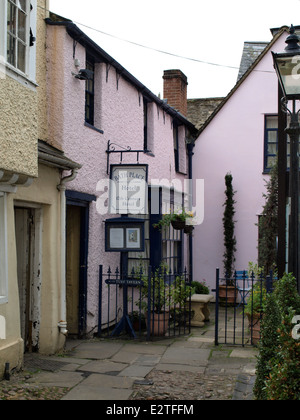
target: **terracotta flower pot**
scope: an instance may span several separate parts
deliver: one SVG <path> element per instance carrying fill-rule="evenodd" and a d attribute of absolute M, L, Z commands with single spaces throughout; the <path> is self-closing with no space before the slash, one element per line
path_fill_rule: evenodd
<path fill-rule="evenodd" d="M 247 315 L 249 323 L 249 327 L 251 334 L 252 339 L 252 343 L 255 345 L 257 345 L 260 339 L 260 329 L 262 317 L 261 314 L 253 314 L 252 316 L 248 314 Z"/>
<path fill-rule="evenodd" d="M 159 313 L 159 314 L 155 313 L 151 313 L 150 322 L 150 334 L 154 336 L 164 336 L 168 328 L 169 322 L 169 315 L 168 311 L 163 313 Z M 148 329 L 148 321 L 146 317 L 146 323 Z"/>
<path fill-rule="evenodd" d="M 219 297 L 221 300 L 222 301 L 229 304 L 233 304 L 236 303 L 238 292 L 238 291 L 235 286 L 230 286 L 220 285 L 219 288 Z"/>

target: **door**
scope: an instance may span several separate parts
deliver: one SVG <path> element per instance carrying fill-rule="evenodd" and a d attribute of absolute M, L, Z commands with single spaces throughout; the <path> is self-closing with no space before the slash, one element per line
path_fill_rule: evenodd
<path fill-rule="evenodd" d="M 41 213 L 40 209 L 24 208 L 19 208 L 15 207 L 15 226 L 16 240 L 17 262 L 17 268 L 19 295 L 21 336 L 24 341 L 24 352 L 38 351 L 39 343 L 40 319 L 40 304 L 41 282 L 41 257 L 40 246 L 41 242 L 40 238 L 41 230 Z"/>
<path fill-rule="evenodd" d="M 85 333 L 86 326 L 87 274 L 87 257 L 88 235 L 88 207 L 77 205 L 67 205 L 66 247 L 66 285 L 67 307 L 67 319 L 69 335 L 73 335 L 81 338 Z"/>

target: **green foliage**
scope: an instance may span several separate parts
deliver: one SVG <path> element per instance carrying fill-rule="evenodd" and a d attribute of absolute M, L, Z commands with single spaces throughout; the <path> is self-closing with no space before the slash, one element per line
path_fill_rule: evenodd
<path fill-rule="evenodd" d="M 258 347 L 259 351 L 257 363 L 256 381 L 254 387 L 254 395 L 257 400 L 266 400 L 267 396 L 265 387 L 265 383 L 270 374 L 272 367 L 272 362 L 276 355 L 278 346 L 278 335 L 277 331 L 279 327 L 281 319 L 278 306 L 275 298 L 275 294 L 267 294 L 264 317 L 261 322 L 261 327 L 260 331 L 261 337 Z"/>
<path fill-rule="evenodd" d="M 157 223 L 152 226 L 155 228 L 157 228 L 161 230 L 166 227 L 170 226 L 171 222 L 179 221 L 191 224 L 193 219 L 193 215 L 192 212 L 186 212 L 184 208 L 181 212 L 176 212 L 172 213 L 164 214 L 161 220 Z"/>
<path fill-rule="evenodd" d="M 194 281 L 191 284 L 192 288 L 194 289 L 194 293 L 197 294 L 203 294 L 208 295 L 210 292 L 209 288 L 206 285 L 205 281 L 202 282 Z"/>
<path fill-rule="evenodd" d="M 300 297 L 298 293 L 296 281 L 292 274 L 285 274 L 276 284 L 272 296 L 268 296 L 264 316 L 261 327 L 262 331 L 261 341 L 259 345 L 259 352 L 257 368 L 257 377 L 254 389 L 254 394 L 257 399 L 271 400 L 300 400 L 300 342 L 292 337 L 292 331 L 294 326 L 292 320 L 295 314 L 300 314 Z"/>
<path fill-rule="evenodd" d="M 154 273 L 151 273 L 150 280 L 150 298 L 149 295 L 149 276 L 142 276 L 143 286 L 141 292 L 142 301 L 135 304 L 139 305 L 140 303 L 142 309 L 146 311 L 148 309 L 148 305 L 150 302 L 150 308 L 156 313 L 162 313 L 171 309 L 177 306 L 181 308 L 185 305 L 186 301 L 191 295 L 193 292 L 193 287 L 187 285 L 184 276 L 177 276 L 173 282 L 167 268 L 162 264 Z"/>
<path fill-rule="evenodd" d="M 259 258 L 258 262 L 259 266 L 264 267 L 266 272 L 276 269 L 277 255 L 276 237 L 278 236 L 278 164 L 276 160 L 276 163 L 270 172 L 270 178 L 266 185 L 267 192 L 264 196 L 266 201 L 263 211 L 258 224 L 259 229 L 258 252 Z"/>
<path fill-rule="evenodd" d="M 223 219 L 224 243 L 225 250 L 224 257 L 224 275 L 231 279 L 234 269 L 236 247 L 235 226 L 234 216 L 235 214 L 235 210 L 234 206 L 236 202 L 235 203 L 234 197 L 235 193 L 232 185 L 233 177 L 229 172 L 225 177 L 226 191 L 225 189 L 226 200 L 224 204 L 225 209 Z"/>
<path fill-rule="evenodd" d="M 250 292 L 249 297 L 247 301 L 247 305 L 245 307 L 245 313 L 250 316 L 256 314 L 260 314 L 264 312 L 265 310 L 266 301 L 267 297 L 267 292 L 262 280 L 255 283 L 255 284 Z"/>

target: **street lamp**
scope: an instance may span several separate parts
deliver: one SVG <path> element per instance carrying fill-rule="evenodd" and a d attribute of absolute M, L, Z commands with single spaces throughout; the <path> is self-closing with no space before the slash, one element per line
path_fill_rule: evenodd
<path fill-rule="evenodd" d="M 297 73 L 300 68 L 300 48 L 299 43 L 300 39 L 295 32 L 293 25 L 292 25 L 289 32 L 290 34 L 286 40 L 287 46 L 283 53 L 276 53 L 272 52 L 274 65 L 282 91 L 284 95 L 282 99 L 282 107 L 285 113 L 290 114 L 290 122 L 289 127 L 285 130 L 290 138 L 290 162 L 289 185 L 290 207 L 289 238 L 289 253 L 288 270 L 293 273 L 297 280 L 299 293 L 300 292 L 299 265 L 300 261 L 299 256 L 299 207 L 299 138 L 300 132 L 299 115 L 300 109 L 297 112 L 296 101 L 300 99 L 300 74 Z M 288 107 L 288 101 L 292 101 L 292 111 Z"/>

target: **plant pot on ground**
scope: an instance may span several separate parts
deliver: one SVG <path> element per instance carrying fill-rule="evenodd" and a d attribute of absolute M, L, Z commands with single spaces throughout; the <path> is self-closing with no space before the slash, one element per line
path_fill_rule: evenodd
<path fill-rule="evenodd" d="M 260 339 L 260 327 L 261 321 L 264 315 L 267 298 L 267 292 L 262 280 L 256 283 L 253 287 L 249 295 L 248 301 L 245 307 L 244 312 L 247 316 L 249 324 L 249 328 L 251 335 L 253 345 L 257 345 Z"/>
<path fill-rule="evenodd" d="M 149 327 L 150 331 L 151 336 L 164 336 L 166 333 L 168 329 L 169 323 L 169 312 L 167 312 L 155 313 L 151 312 L 150 317 L 150 325 L 148 325 L 148 320 L 146 317 L 146 322 L 147 330 Z"/>
<path fill-rule="evenodd" d="M 226 285 L 219 285 L 219 295 L 220 303 L 228 304 L 232 305 L 236 304 L 238 295 L 238 290 L 234 285 L 230 284 Z"/>

